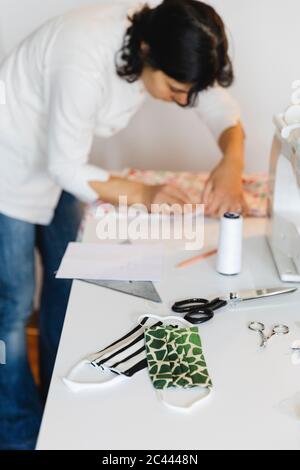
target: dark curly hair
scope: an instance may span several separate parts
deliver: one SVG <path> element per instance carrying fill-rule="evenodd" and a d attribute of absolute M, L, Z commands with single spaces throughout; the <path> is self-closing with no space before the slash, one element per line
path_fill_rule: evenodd
<path fill-rule="evenodd" d="M 143 9 L 129 18 L 131 25 L 127 30 L 124 39 L 123 45 L 116 58 L 117 74 L 131 83 L 139 79 L 145 64 L 156 70 L 160 70 L 178 82 L 191 84 L 192 88 L 189 93 L 187 107 L 195 104 L 198 93 L 217 83 L 224 87 L 230 86 L 234 80 L 232 64 L 228 54 L 228 42 L 223 21 L 212 7 L 198 0 L 164 0 L 160 5 L 152 9 L 146 4 Z M 142 42 L 148 46 L 146 50 L 141 49 Z"/>

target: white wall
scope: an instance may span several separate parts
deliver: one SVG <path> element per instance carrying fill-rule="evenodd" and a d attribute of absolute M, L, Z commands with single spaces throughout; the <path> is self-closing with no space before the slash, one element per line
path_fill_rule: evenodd
<path fill-rule="evenodd" d="M 216 7 L 223 17 L 232 37 L 232 49 L 236 75 L 236 81 L 231 93 L 239 100 L 243 113 L 243 120 L 247 134 L 247 171 L 263 171 L 267 169 L 273 129 L 272 124 L 272 114 L 282 110 L 289 104 L 290 91 L 289 87 L 293 80 L 300 78 L 300 72 L 297 46 L 300 42 L 300 0 L 210 0 L 211 4 Z M 149 100 L 127 129 L 109 140 L 97 140 L 93 150 L 93 159 L 109 168 L 119 168 L 125 166 L 132 166 L 148 168 L 185 170 L 210 169 L 219 157 L 219 151 L 207 131 L 195 116 L 193 111 L 180 109 L 176 106 Z M 76 6 L 95 3 L 100 0 L 0 0 L 0 55 L 8 50 L 36 26 L 46 19 Z"/>

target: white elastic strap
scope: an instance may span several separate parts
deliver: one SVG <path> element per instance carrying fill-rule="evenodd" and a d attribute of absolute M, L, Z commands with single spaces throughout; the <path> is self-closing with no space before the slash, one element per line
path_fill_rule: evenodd
<path fill-rule="evenodd" d="M 62 380 L 64 383 L 71 391 L 76 393 L 81 391 L 88 390 L 97 390 L 107 385 L 111 385 L 111 382 L 116 381 L 115 379 L 118 378 L 118 379 L 126 377 L 122 374 L 118 375 L 119 374 L 110 373 L 112 374 L 112 378 L 106 381 L 102 382 L 79 382 L 72 379 L 76 374 L 83 366 L 89 364 L 90 366 L 90 361 L 87 359 L 83 359 L 74 366 L 70 371 L 67 376 L 62 378 Z"/>
<path fill-rule="evenodd" d="M 195 406 L 195 405 L 199 404 L 202 400 L 207 398 L 210 394 L 211 393 L 211 389 L 207 387 L 206 389 L 207 393 L 204 395 L 193 401 L 188 405 L 187 406 L 183 406 L 175 405 L 170 403 L 165 399 L 166 391 L 164 390 L 156 390 L 156 393 L 159 400 L 160 401 L 167 407 L 174 410 L 187 412 L 192 410 Z"/>
<path fill-rule="evenodd" d="M 151 318 L 160 321 L 164 323 L 165 322 L 175 321 L 180 323 L 186 326 L 190 327 L 191 325 L 196 326 L 194 325 L 181 317 L 173 316 L 167 316 L 165 317 L 152 314 L 146 314 L 148 315 L 143 315 L 138 318 L 138 322 L 141 323 L 141 321 L 145 318 Z M 147 326 L 148 325 L 145 325 L 145 329 Z"/>

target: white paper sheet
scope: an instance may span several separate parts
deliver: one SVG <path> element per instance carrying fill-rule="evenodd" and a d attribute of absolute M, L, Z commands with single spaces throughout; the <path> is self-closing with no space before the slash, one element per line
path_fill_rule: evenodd
<path fill-rule="evenodd" d="M 68 246 L 55 278 L 66 279 L 114 280 L 139 281 L 159 281 L 162 279 L 163 257 L 163 248 L 160 244 L 126 245 L 90 244 L 91 243 L 70 243 Z"/>

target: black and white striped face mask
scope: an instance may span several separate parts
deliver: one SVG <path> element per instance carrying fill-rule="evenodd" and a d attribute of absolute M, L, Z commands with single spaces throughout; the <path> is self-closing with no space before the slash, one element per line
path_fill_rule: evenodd
<path fill-rule="evenodd" d="M 147 367 L 147 363 L 145 347 L 144 332 L 146 327 L 163 325 L 161 321 L 155 322 L 156 317 L 143 317 L 138 325 L 128 333 L 102 350 L 86 357 L 73 367 L 67 377 L 62 380 L 72 391 L 76 392 L 85 389 L 89 389 L 101 386 L 107 382 L 79 382 L 74 380 L 75 375 L 79 373 L 83 366 L 91 366 L 103 373 L 110 372 L 109 382 L 118 376 L 132 377 L 137 372 Z"/>
<path fill-rule="evenodd" d="M 137 326 L 127 334 L 109 346 L 90 357 L 90 364 L 94 367 L 99 368 L 102 370 L 108 369 L 117 374 L 123 374 L 128 377 L 132 377 L 137 372 L 143 369 L 147 366 L 145 351 L 145 347 L 144 332 L 149 323 L 153 323 L 150 318 L 145 317 L 138 326 Z M 159 321 L 156 325 L 163 325 Z"/>

